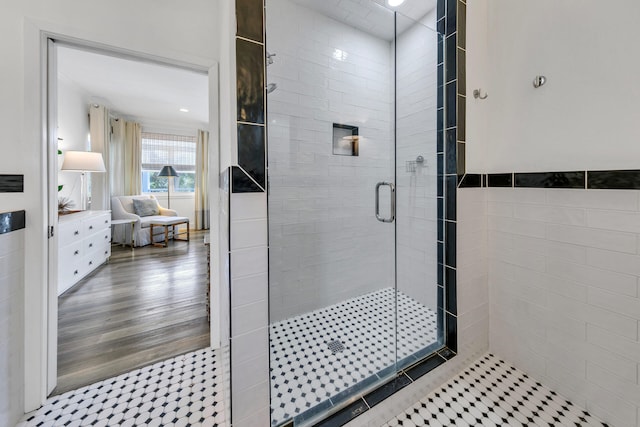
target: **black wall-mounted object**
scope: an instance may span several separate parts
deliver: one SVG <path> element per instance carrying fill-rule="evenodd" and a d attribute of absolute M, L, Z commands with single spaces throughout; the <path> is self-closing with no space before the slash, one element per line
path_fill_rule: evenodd
<path fill-rule="evenodd" d="M 0 213 L 0 235 L 26 228 L 25 227 L 25 211 L 23 210 L 10 212 Z"/>
<path fill-rule="evenodd" d="M 0 174 L 0 193 L 24 192 L 24 175 L 4 174 Z"/>

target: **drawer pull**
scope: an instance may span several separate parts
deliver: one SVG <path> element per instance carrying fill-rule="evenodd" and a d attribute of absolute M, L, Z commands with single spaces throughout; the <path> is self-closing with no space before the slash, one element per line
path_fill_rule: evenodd
<path fill-rule="evenodd" d="M 89 246 L 90 248 L 93 247 L 93 243 L 90 243 Z"/>
<path fill-rule="evenodd" d="M 73 274 L 76 275 L 78 274 L 78 270 L 75 270 Z"/>
<path fill-rule="evenodd" d="M 105 220 L 104 223 L 107 224 L 108 222 L 108 220 Z"/>
<path fill-rule="evenodd" d="M 89 228 L 89 230 L 92 230 L 93 229 L 93 225 L 90 225 Z"/>
<path fill-rule="evenodd" d="M 104 238 L 107 239 L 108 239 L 108 235 L 105 235 Z"/>
<path fill-rule="evenodd" d="M 89 264 L 89 266 L 93 265 L 93 261 L 90 261 Z"/>
<path fill-rule="evenodd" d="M 74 230 L 74 235 L 79 235 L 79 231 L 77 229 L 75 232 Z"/>
<path fill-rule="evenodd" d="M 108 252 L 106 249 L 104 253 L 106 256 L 108 253 Z"/>
<path fill-rule="evenodd" d="M 79 254 L 79 250 L 75 250 L 74 253 L 74 255 L 78 255 Z"/>

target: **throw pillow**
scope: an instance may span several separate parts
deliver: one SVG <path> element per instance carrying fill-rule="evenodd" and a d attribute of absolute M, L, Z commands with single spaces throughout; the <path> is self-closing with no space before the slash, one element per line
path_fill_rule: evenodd
<path fill-rule="evenodd" d="M 158 205 L 156 200 L 152 199 L 133 199 L 134 212 L 141 217 L 148 216 L 159 215 L 159 210 Z"/>

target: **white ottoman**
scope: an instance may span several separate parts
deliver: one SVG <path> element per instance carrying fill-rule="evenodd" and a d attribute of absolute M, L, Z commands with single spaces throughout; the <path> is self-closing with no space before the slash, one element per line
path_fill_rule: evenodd
<path fill-rule="evenodd" d="M 169 235 L 169 227 L 172 228 L 171 238 L 174 240 L 184 240 L 189 241 L 189 218 L 185 217 L 168 216 L 165 218 L 159 218 L 155 219 L 149 223 L 151 241 L 154 246 L 165 247 L 168 245 Z M 153 230 L 154 226 L 164 226 L 164 243 L 156 243 L 153 238 L 154 234 Z M 181 225 L 186 223 L 186 231 L 176 233 L 175 229 L 176 225 Z M 174 239 L 178 235 L 183 235 L 186 234 L 186 239 Z"/>

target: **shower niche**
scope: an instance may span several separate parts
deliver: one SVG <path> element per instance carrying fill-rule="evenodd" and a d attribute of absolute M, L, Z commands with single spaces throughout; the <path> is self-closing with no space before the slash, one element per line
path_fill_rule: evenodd
<path fill-rule="evenodd" d="M 269 52 L 278 52 L 278 59 L 267 67 L 267 81 L 278 81 L 278 89 L 268 95 L 269 247 L 269 314 L 271 425 L 311 425 L 395 377 L 398 373 L 443 348 L 445 327 L 443 303 L 445 293 L 438 273 L 443 258 L 438 209 L 443 193 L 436 168 L 438 152 L 438 73 L 438 43 L 441 37 L 434 31 L 436 10 L 427 10 L 419 23 L 374 2 L 359 2 L 361 20 L 350 20 L 342 6 L 307 0 L 266 0 L 266 42 Z M 418 152 L 424 159 L 419 174 L 407 170 L 406 159 L 415 159 Z M 296 16 L 296 25 L 290 25 L 290 16 Z"/>
<path fill-rule="evenodd" d="M 358 156 L 359 150 L 359 142 L 358 127 L 348 125 L 333 123 L 332 151 L 334 155 L 353 156 Z"/>

